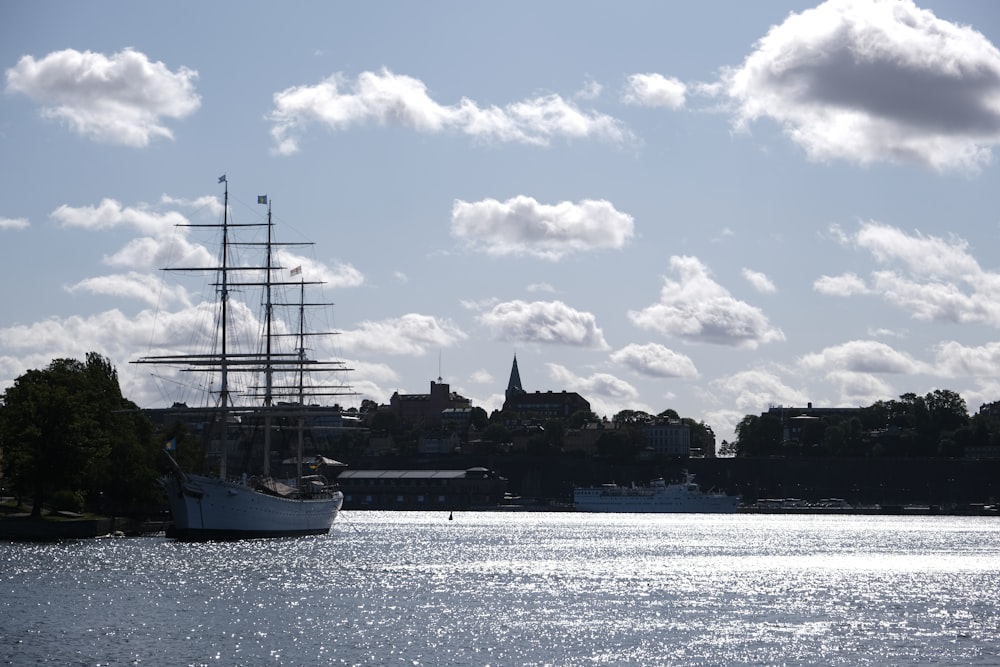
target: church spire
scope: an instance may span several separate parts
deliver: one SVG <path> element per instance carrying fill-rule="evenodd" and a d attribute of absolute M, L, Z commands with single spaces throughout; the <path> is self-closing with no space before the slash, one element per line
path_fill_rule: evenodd
<path fill-rule="evenodd" d="M 513 396 L 520 395 L 526 393 L 523 389 L 521 383 L 516 356 L 515 354 L 509 381 L 507 389 L 505 393 L 505 398 L 509 399 Z"/>

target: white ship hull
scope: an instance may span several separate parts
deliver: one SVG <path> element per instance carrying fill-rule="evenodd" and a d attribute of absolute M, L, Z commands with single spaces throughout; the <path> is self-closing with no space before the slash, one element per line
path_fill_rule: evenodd
<path fill-rule="evenodd" d="M 173 528 L 169 536 L 184 539 L 238 539 L 243 538 L 296 536 L 328 533 L 343 503 L 343 494 L 339 491 L 332 491 L 327 498 L 287 498 L 261 492 L 244 485 L 198 475 L 185 475 L 183 480 L 178 476 L 172 475 L 162 479 L 173 520 Z"/>
<path fill-rule="evenodd" d="M 596 487 L 579 487 L 574 489 L 574 506 L 576 510 L 589 512 L 654 513 L 729 513 L 736 512 L 741 498 L 720 493 L 707 493 L 702 491 L 689 475 L 684 483 L 669 486 L 662 480 L 655 480 L 651 487 L 624 487 L 610 484 Z"/>

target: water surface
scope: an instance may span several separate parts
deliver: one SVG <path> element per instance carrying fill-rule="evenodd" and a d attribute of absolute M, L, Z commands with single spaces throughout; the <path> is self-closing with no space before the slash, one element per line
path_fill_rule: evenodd
<path fill-rule="evenodd" d="M 345 512 L 327 537 L 184 544 L 160 538 L 100 539 L 41 544 L 0 543 L 0 658 L 5 664 L 136 665 L 740 665 L 994 665 L 1000 663 L 1000 522 L 990 517 L 789 516 L 775 515 L 604 515 L 565 513 L 456 513 L 451 521 L 444 512 Z"/>

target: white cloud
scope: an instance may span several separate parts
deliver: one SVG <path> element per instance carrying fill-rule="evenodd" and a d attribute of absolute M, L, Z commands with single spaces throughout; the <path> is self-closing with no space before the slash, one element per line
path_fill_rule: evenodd
<path fill-rule="evenodd" d="M 878 262 L 885 264 L 900 262 L 911 274 L 931 278 L 959 278 L 965 280 L 974 280 L 983 274 L 978 262 L 969 254 L 969 247 L 967 241 L 955 236 L 948 240 L 933 236 L 924 235 L 919 232 L 908 234 L 896 227 L 872 221 L 863 223 L 852 240 L 856 246 L 869 251 Z"/>
<path fill-rule="evenodd" d="M 345 360 L 347 367 L 352 369 L 347 375 L 346 380 L 355 394 L 358 402 L 364 399 L 368 399 L 380 403 L 384 402 L 387 396 L 391 395 L 393 387 L 398 385 L 399 377 L 397 373 L 386 364 L 353 360 Z"/>
<path fill-rule="evenodd" d="M 634 235 L 633 217 L 615 210 L 612 204 L 606 201 L 585 200 L 578 203 L 564 202 L 554 205 L 541 204 L 531 197 L 519 196 L 503 202 L 493 199 L 476 202 L 455 201 L 452 209 L 451 232 L 453 236 L 464 241 L 472 248 L 495 256 L 514 255 L 527 255 L 556 261 L 568 254 L 603 249 L 621 249 Z"/>
<path fill-rule="evenodd" d="M 721 445 L 723 440 L 733 442 L 735 438 L 735 431 L 736 427 L 747 414 L 737 410 L 724 409 L 710 410 L 705 413 L 703 417 L 705 423 L 710 423 L 717 438 L 717 448 Z"/>
<path fill-rule="evenodd" d="M 926 365 L 882 342 L 869 340 L 855 340 L 834 346 L 828 347 L 819 352 L 804 355 L 798 360 L 801 366 L 809 369 L 834 370 L 868 373 L 913 374 L 928 371 Z"/>
<path fill-rule="evenodd" d="M 277 263 L 288 271 L 283 279 L 295 281 L 299 276 L 292 277 L 290 271 L 297 269 L 301 270 L 300 277 L 306 281 L 318 281 L 334 289 L 340 288 L 357 287 L 365 283 L 364 275 L 351 264 L 337 263 L 331 267 L 312 258 L 299 255 L 280 249 L 277 254 Z"/>
<path fill-rule="evenodd" d="M 907 333 L 906 330 L 896 330 L 885 328 L 876 328 L 874 329 L 869 329 L 868 334 L 873 337 L 905 338 Z"/>
<path fill-rule="evenodd" d="M 592 80 L 588 80 L 581 89 L 574 95 L 577 99 L 588 100 L 592 100 L 597 99 L 601 95 L 603 88 L 601 84 Z"/>
<path fill-rule="evenodd" d="M 142 237 L 131 240 L 117 252 L 103 258 L 104 263 L 111 266 L 144 270 L 157 269 L 167 267 L 202 267 L 213 266 L 217 261 L 202 244 L 194 243 L 181 234 L 172 236 Z"/>
<path fill-rule="evenodd" d="M 842 159 L 863 164 L 878 161 L 923 164 L 940 170 L 957 168 L 974 171 L 990 160 L 992 148 L 1000 141 L 1000 51 L 978 31 L 937 18 L 932 12 L 918 8 L 912 1 L 829 0 L 814 8 L 792 15 L 762 38 L 740 67 L 725 72 L 723 84 L 738 107 L 737 126 L 744 128 L 754 120 L 767 116 L 780 123 L 789 137 L 816 160 Z"/>
<path fill-rule="evenodd" d="M 429 347 L 438 348 L 451 346 L 468 337 L 457 325 L 446 319 L 440 320 L 432 316 L 413 313 L 409 313 L 401 317 L 382 320 L 361 322 L 357 329 L 342 331 L 338 340 L 344 348 L 356 353 L 424 355 Z"/>
<path fill-rule="evenodd" d="M 698 376 L 698 372 L 692 360 L 685 355 L 676 352 L 656 343 L 649 343 L 644 345 L 631 344 L 609 355 L 612 361 L 624 365 L 641 374 L 653 377 L 665 377 L 694 378 Z"/>
<path fill-rule="evenodd" d="M 623 399 L 636 399 L 639 395 L 637 390 L 629 383 L 608 373 L 595 373 L 586 377 L 576 375 L 563 366 L 555 363 L 546 363 L 550 376 L 558 385 L 577 388 L 579 392 L 590 395 L 594 394 L 602 396 Z"/>
<path fill-rule="evenodd" d="M 51 213 L 51 216 L 65 227 L 76 227 L 91 230 L 105 230 L 127 225 L 145 233 L 161 234 L 172 233 L 177 226 L 189 222 L 183 215 L 175 211 L 159 213 L 145 206 L 133 207 L 126 207 L 114 199 L 105 198 L 96 206 L 73 207 L 66 205 L 61 205 Z"/>
<path fill-rule="evenodd" d="M 742 272 L 743 277 L 760 293 L 773 293 L 777 291 L 776 287 L 769 277 L 765 274 L 761 272 L 751 270 L 743 267 Z"/>
<path fill-rule="evenodd" d="M 671 269 L 680 277 L 676 282 L 665 277 L 660 302 L 639 311 L 629 311 L 628 316 L 640 328 L 656 331 L 669 336 L 675 336 L 690 342 L 701 342 L 752 348 L 762 343 L 784 340 L 784 333 L 771 325 L 761 310 L 731 296 L 727 290 L 712 279 L 706 266 L 696 258 L 687 256 L 673 256 L 670 260 Z"/>
<path fill-rule="evenodd" d="M 646 405 L 639 402 L 639 391 L 628 382 L 607 373 L 596 373 L 585 377 L 576 375 L 564 366 L 553 363 L 546 363 L 549 374 L 556 386 L 570 388 L 585 398 L 591 405 L 591 411 L 600 416 L 610 417 L 623 409 L 652 410 Z"/>
<path fill-rule="evenodd" d="M 176 285 L 170 286 L 164 284 L 159 277 L 147 273 L 129 272 L 128 273 L 93 277 L 82 280 L 66 288 L 67 292 L 73 294 L 81 292 L 104 295 L 120 298 L 128 298 L 140 300 L 149 306 L 161 305 L 165 307 L 175 304 L 190 307 L 191 303 L 187 292 L 184 288 Z"/>
<path fill-rule="evenodd" d="M 494 377 L 490 372 L 484 369 L 478 369 L 471 374 L 470 381 L 477 384 L 483 384 L 488 385 L 494 383 Z"/>
<path fill-rule="evenodd" d="M 979 346 L 967 346 L 955 341 L 947 341 L 937 344 L 934 367 L 941 375 L 954 378 L 977 377 L 995 377 L 1000 376 L 1000 342 L 992 342 Z"/>
<path fill-rule="evenodd" d="M 141 148 L 147 146 L 154 137 L 174 138 L 171 130 L 161 123 L 164 118 L 181 119 L 193 113 L 200 106 L 200 99 L 193 87 L 198 73 L 183 66 L 173 73 L 161 62 L 151 62 L 144 54 L 129 48 L 110 56 L 88 51 L 83 52 L 67 49 L 51 53 L 39 60 L 29 55 L 23 56 L 15 66 L 6 71 L 7 90 L 22 93 L 41 104 L 43 116 L 67 122 L 72 129 L 95 140 Z"/>
<path fill-rule="evenodd" d="M 843 234 L 841 241 L 870 253 L 876 262 L 890 268 L 873 272 L 867 288 L 862 279 L 853 274 L 832 278 L 825 276 L 814 282 L 814 288 L 824 293 L 845 296 L 856 294 L 873 294 L 909 312 L 916 319 L 958 323 L 981 323 L 1000 327 L 1000 274 L 984 270 L 970 253 L 967 241 L 957 237 L 947 239 L 918 233 L 908 234 L 895 227 L 875 222 L 862 223 L 854 235 Z"/>
<path fill-rule="evenodd" d="M 28 219 L 24 218 L 10 218 L 0 217 L 0 230 L 11 229 L 17 230 L 26 228 L 30 226 Z"/>
<path fill-rule="evenodd" d="M 489 311 L 479 316 L 478 320 L 493 331 L 494 336 L 500 340 L 556 344 L 602 349 L 607 349 L 607 344 L 593 314 L 576 310 L 559 301 L 539 302 L 527 302 L 516 300 L 497 304 Z"/>
<path fill-rule="evenodd" d="M 816 291 L 827 295 L 847 297 L 857 294 L 867 294 L 869 291 L 865 284 L 863 279 L 852 273 L 847 273 L 837 276 L 822 276 L 814 282 L 813 287 Z"/>
<path fill-rule="evenodd" d="M 709 242 L 715 243 L 719 243 L 731 237 L 735 236 L 735 232 L 729 227 L 724 227 L 719 233 L 718 235 L 711 238 Z"/>
<path fill-rule="evenodd" d="M 893 398 L 898 394 L 891 385 L 882 377 L 869 373 L 846 371 L 832 371 L 826 375 L 826 381 L 838 389 L 840 404 L 850 406 L 868 406 L 880 400 L 888 400 Z"/>
<path fill-rule="evenodd" d="M 352 84 L 340 75 L 334 75 L 315 85 L 296 86 L 275 93 L 272 132 L 278 154 L 292 154 L 299 150 L 299 134 L 314 122 L 336 130 L 371 121 L 384 125 L 399 125 L 424 133 L 458 132 L 487 142 L 512 142 L 545 146 L 555 138 L 597 138 L 619 143 L 630 141 L 631 135 L 621 122 L 607 115 L 584 111 L 558 95 L 548 95 L 500 107 L 481 108 L 474 101 L 464 98 L 456 105 L 443 105 L 432 99 L 423 81 L 383 69 L 379 72 L 362 72 Z"/>
<path fill-rule="evenodd" d="M 757 414 L 766 411 L 769 407 L 779 405 L 802 406 L 810 401 L 808 394 L 801 390 L 789 386 L 777 375 L 762 368 L 739 372 L 713 380 L 711 384 L 721 394 L 728 396 L 727 403 L 734 404 L 744 414 Z"/>
<path fill-rule="evenodd" d="M 164 367 L 154 376 L 144 367 L 125 365 L 136 358 L 135 350 L 143 350 L 150 355 L 204 352 L 212 339 L 215 309 L 212 303 L 199 305 L 176 312 L 144 310 L 134 314 L 126 314 L 116 309 L 85 316 L 53 317 L 26 325 L 17 325 L 0 329 L 0 337 L 6 350 L 17 350 L 19 366 L 10 377 L 23 372 L 25 368 L 42 368 L 56 358 L 83 359 L 88 352 L 97 351 L 111 360 L 119 369 L 124 394 L 141 406 L 148 407 L 162 404 L 167 400 L 159 389 L 164 383 L 171 383 L 170 400 L 186 400 L 178 394 L 186 386 L 194 393 L 193 384 L 201 377 L 196 374 L 183 374 Z M 248 308 L 235 301 L 231 312 L 236 336 L 257 331 L 259 324 Z M 179 330 L 185 333 L 179 340 L 176 335 Z"/>
<path fill-rule="evenodd" d="M 671 109 L 678 109 L 684 107 L 687 88 L 684 83 L 675 78 L 667 78 L 660 74 L 650 73 L 648 74 L 634 74 L 628 77 L 623 99 L 626 103 L 654 107 L 665 107 Z"/>

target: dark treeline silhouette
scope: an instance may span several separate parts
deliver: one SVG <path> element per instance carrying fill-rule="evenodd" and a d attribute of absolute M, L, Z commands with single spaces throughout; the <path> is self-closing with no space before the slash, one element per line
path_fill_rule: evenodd
<path fill-rule="evenodd" d="M 485 465 L 508 479 L 510 493 L 546 503 L 569 502 L 574 485 L 606 482 L 643 483 L 660 476 L 676 480 L 685 469 L 696 473 L 702 486 L 721 488 L 750 500 L 767 497 L 842 498 L 858 503 L 989 503 L 996 497 L 1000 468 L 1000 404 L 987 404 L 970 416 L 963 398 L 951 390 L 936 390 L 921 396 L 911 393 L 855 409 L 772 408 L 759 415 L 747 415 L 736 428 L 736 440 L 716 445 L 710 426 L 667 409 L 656 415 L 624 409 L 608 420 L 588 411 L 538 424 L 512 424 L 500 413 L 473 408 L 463 433 L 429 434 L 423 422 L 405 423 L 372 401 L 364 400 L 360 410 L 349 410 L 366 428 L 346 430 L 322 441 L 323 454 L 345 462 L 353 469 L 462 468 Z M 180 421 L 154 424 L 121 393 L 116 370 L 98 353 L 89 353 L 85 360 L 55 359 L 44 369 L 26 371 L 4 392 L 0 409 L 0 478 L 6 494 L 31 503 L 31 513 L 39 517 L 45 508 L 113 514 L 152 514 L 165 508 L 156 479 L 167 467 L 161 451 L 166 441 L 183 443 L 176 453 L 186 469 L 197 470 L 204 465 L 203 447 Z M 645 440 L 644 424 L 667 419 L 690 428 L 691 451 L 705 454 L 693 457 L 656 455 Z M 418 443 L 427 436 L 449 436 L 462 444 L 449 452 L 421 453 Z M 571 447 L 574 432 L 588 429 L 596 436 L 587 450 Z M 378 438 L 393 444 L 377 451 L 370 444 Z"/>
<path fill-rule="evenodd" d="M 871 405 L 853 410 L 813 410 L 809 408 L 772 409 L 760 415 L 747 415 L 736 427 L 736 441 L 731 448 L 737 457 L 803 456 L 822 457 L 882 457 L 957 458 L 965 456 L 973 449 L 994 446 L 1000 443 L 1000 421 L 994 413 L 993 404 L 985 406 L 973 416 L 969 416 L 964 399 L 953 390 L 935 390 L 922 396 L 911 393 L 902 394 L 898 400 L 878 401 Z"/>

